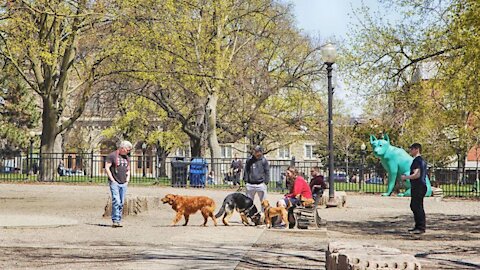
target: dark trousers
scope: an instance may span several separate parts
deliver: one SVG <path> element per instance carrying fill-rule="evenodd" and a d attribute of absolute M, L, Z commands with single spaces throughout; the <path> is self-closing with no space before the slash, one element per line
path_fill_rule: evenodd
<path fill-rule="evenodd" d="M 426 218 L 424 208 L 424 198 L 427 190 L 426 186 L 423 186 L 419 187 L 412 187 L 410 207 L 413 213 L 414 217 L 415 224 L 415 228 L 424 231 L 426 228 Z"/>
<path fill-rule="evenodd" d="M 236 185 L 240 185 L 240 172 L 234 172 L 233 175 L 233 185 L 236 186 Z"/>

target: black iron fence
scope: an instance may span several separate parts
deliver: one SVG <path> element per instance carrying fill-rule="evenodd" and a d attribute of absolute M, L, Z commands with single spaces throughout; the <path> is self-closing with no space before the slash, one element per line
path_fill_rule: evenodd
<path fill-rule="evenodd" d="M 231 158 L 209 159 L 199 158 L 195 159 L 178 157 L 162 159 L 154 155 L 131 156 L 131 183 L 142 185 L 164 185 L 180 187 L 215 188 L 236 188 L 244 185 L 243 178 L 243 170 L 238 171 L 233 167 Z M 45 154 L 41 156 L 37 154 L 21 155 L 10 157 L 0 157 L 0 181 L 36 181 L 41 171 L 46 170 L 50 172 L 48 181 L 60 182 L 91 183 L 107 183 L 107 177 L 104 169 L 107 155 L 100 155 L 92 153 L 65 153 Z M 387 188 L 387 175 L 381 166 L 370 167 L 359 164 L 348 165 L 350 166 L 336 166 L 333 176 L 336 190 L 355 192 L 374 193 L 384 193 Z M 460 172 L 455 168 L 430 168 L 429 175 L 433 186 L 442 188 L 445 196 L 468 197 L 480 197 L 478 174 L 477 168 L 466 168 L 465 172 Z M 288 192 L 284 172 L 288 166 L 294 165 L 308 182 L 310 178 L 310 172 L 313 167 L 318 166 L 327 182 L 328 168 L 319 161 L 311 160 L 302 161 L 290 160 L 269 160 L 270 172 L 269 191 Z M 400 182 L 396 189 L 401 192 L 404 188 Z M 244 167 L 246 160 L 240 160 Z"/>

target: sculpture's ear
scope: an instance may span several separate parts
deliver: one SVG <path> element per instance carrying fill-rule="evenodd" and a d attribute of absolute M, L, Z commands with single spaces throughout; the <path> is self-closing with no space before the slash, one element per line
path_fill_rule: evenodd
<path fill-rule="evenodd" d="M 385 133 L 383 136 L 383 139 L 387 141 L 389 144 L 390 142 L 390 140 L 388 134 Z"/>
<path fill-rule="evenodd" d="M 377 142 L 377 139 L 374 135 L 370 135 L 370 143 L 373 144 L 376 140 Z"/>

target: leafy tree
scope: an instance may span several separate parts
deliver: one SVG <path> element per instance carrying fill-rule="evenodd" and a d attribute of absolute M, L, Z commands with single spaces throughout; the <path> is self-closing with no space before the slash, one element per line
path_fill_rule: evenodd
<path fill-rule="evenodd" d="M 1 1 L 0 15 L 2 22 L 0 26 L 0 54 L 7 63 L 13 67 L 17 77 L 21 78 L 30 93 L 34 93 L 40 102 L 42 113 L 41 124 L 42 128 L 41 145 L 41 151 L 45 156 L 56 151 L 54 147 L 57 136 L 71 126 L 81 115 L 97 83 L 105 74 L 101 64 L 107 61 L 109 55 L 108 48 L 111 43 L 109 37 L 114 31 L 111 27 L 111 21 L 115 19 L 116 14 L 121 13 L 117 8 L 108 10 L 112 6 L 106 1 L 93 1 L 81 0 L 67 1 L 63 0 L 41 1 Z M 53 179 L 54 168 L 53 159 L 42 159 L 39 180 L 46 181 Z"/>
<path fill-rule="evenodd" d="M 307 39 L 301 37 L 293 26 L 291 15 L 288 8 L 273 1 L 196 1 L 188 3 L 180 1 L 158 1 L 154 8 L 145 5 L 139 0 L 135 12 L 143 14 L 143 20 L 135 23 L 124 21 L 123 28 L 125 32 L 116 43 L 120 49 L 119 59 L 137 73 L 133 76 L 140 82 L 145 82 L 145 86 L 140 93 L 154 101 L 167 112 L 168 116 L 180 122 L 183 130 L 189 137 L 192 155 L 200 155 L 207 140 L 213 157 L 219 157 L 219 132 L 234 141 L 247 136 L 256 119 L 261 119 L 259 112 L 270 97 L 287 88 L 297 89 L 309 83 L 306 78 L 318 73 L 319 66 L 316 60 L 318 49 L 308 43 Z M 229 120 L 236 118 L 235 123 Z"/>
<path fill-rule="evenodd" d="M 4 72 L 0 78 L 0 87 L 2 92 L 0 92 L 0 126 L 2 127 L 0 130 L 0 143 L 2 146 L 0 154 L 4 155 L 17 152 L 21 149 L 26 149 L 30 138 L 28 136 L 28 130 L 36 127 L 38 123 L 40 116 L 37 110 L 37 105 L 34 98 L 26 88 L 22 81 L 12 75 L 12 68 L 6 65 L 3 70 Z"/>
<path fill-rule="evenodd" d="M 182 132 L 180 124 L 169 119 L 166 113 L 153 102 L 145 98 L 136 96 L 130 96 L 121 103 L 121 114 L 116 118 L 111 126 L 102 132 L 106 138 L 111 138 L 126 139 L 135 142 L 143 142 L 156 147 L 157 154 L 161 160 L 161 175 L 166 175 L 165 166 L 165 160 L 172 150 L 185 145 L 187 139 L 186 135 Z"/>
<path fill-rule="evenodd" d="M 365 7 L 356 14 L 361 18 L 357 33 L 353 32 L 344 60 L 347 67 L 351 68 L 350 81 L 357 85 L 357 90 L 367 95 L 376 108 L 382 107 L 381 115 L 388 120 L 390 127 L 398 131 L 400 143 L 406 145 L 408 140 L 423 141 L 430 149 L 431 158 L 444 163 L 452 153 L 456 155 L 460 173 L 458 179 L 462 179 L 465 165 L 465 158 L 468 151 L 474 144 L 478 120 L 479 85 L 478 81 L 480 58 L 478 47 L 479 24 L 477 19 L 480 9 L 478 1 L 465 0 L 445 1 L 413 1 L 391 0 L 385 3 L 404 12 L 404 17 L 397 22 L 386 22 L 382 16 L 373 16 Z M 380 99 L 383 106 L 378 106 Z"/>

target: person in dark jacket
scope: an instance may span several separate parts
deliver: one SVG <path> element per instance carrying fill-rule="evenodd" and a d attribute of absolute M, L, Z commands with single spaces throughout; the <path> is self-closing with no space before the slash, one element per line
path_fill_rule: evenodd
<path fill-rule="evenodd" d="M 243 169 L 243 165 L 241 160 L 239 158 L 238 160 L 237 154 L 235 154 L 231 164 L 232 175 L 233 179 L 233 186 L 240 185 L 240 179 L 241 173 Z"/>
<path fill-rule="evenodd" d="M 415 143 L 410 146 L 410 154 L 414 159 L 411 165 L 410 170 L 410 175 L 402 175 L 400 179 L 405 180 L 409 179 L 411 184 L 411 198 L 410 207 L 413 213 L 414 217 L 415 224 L 414 228 L 408 230 L 413 234 L 421 234 L 425 233 L 426 227 L 426 217 L 424 209 L 424 198 L 426 194 L 427 190 L 427 165 L 426 161 L 422 158 L 421 153 L 422 147 L 420 143 Z"/>
<path fill-rule="evenodd" d="M 246 195 L 253 200 L 254 200 L 256 194 L 258 193 L 260 201 L 261 202 L 266 199 L 267 193 L 267 185 L 269 181 L 270 177 L 270 173 L 269 164 L 267 160 L 263 154 L 263 148 L 260 146 L 256 146 L 253 150 L 252 156 L 246 161 L 244 173 L 244 180 L 246 184 Z"/>
<path fill-rule="evenodd" d="M 310 170 L 312 178 L 309 185 L 313 195 L 315 198 L 317 193 L 321 196 L 322 196 L 321 192 L 323 192 L 323 190 L 327 189 L 327 186 L 324 180 L 324 176 L 320 174 L 320 169 L 317 165 Z"/>

